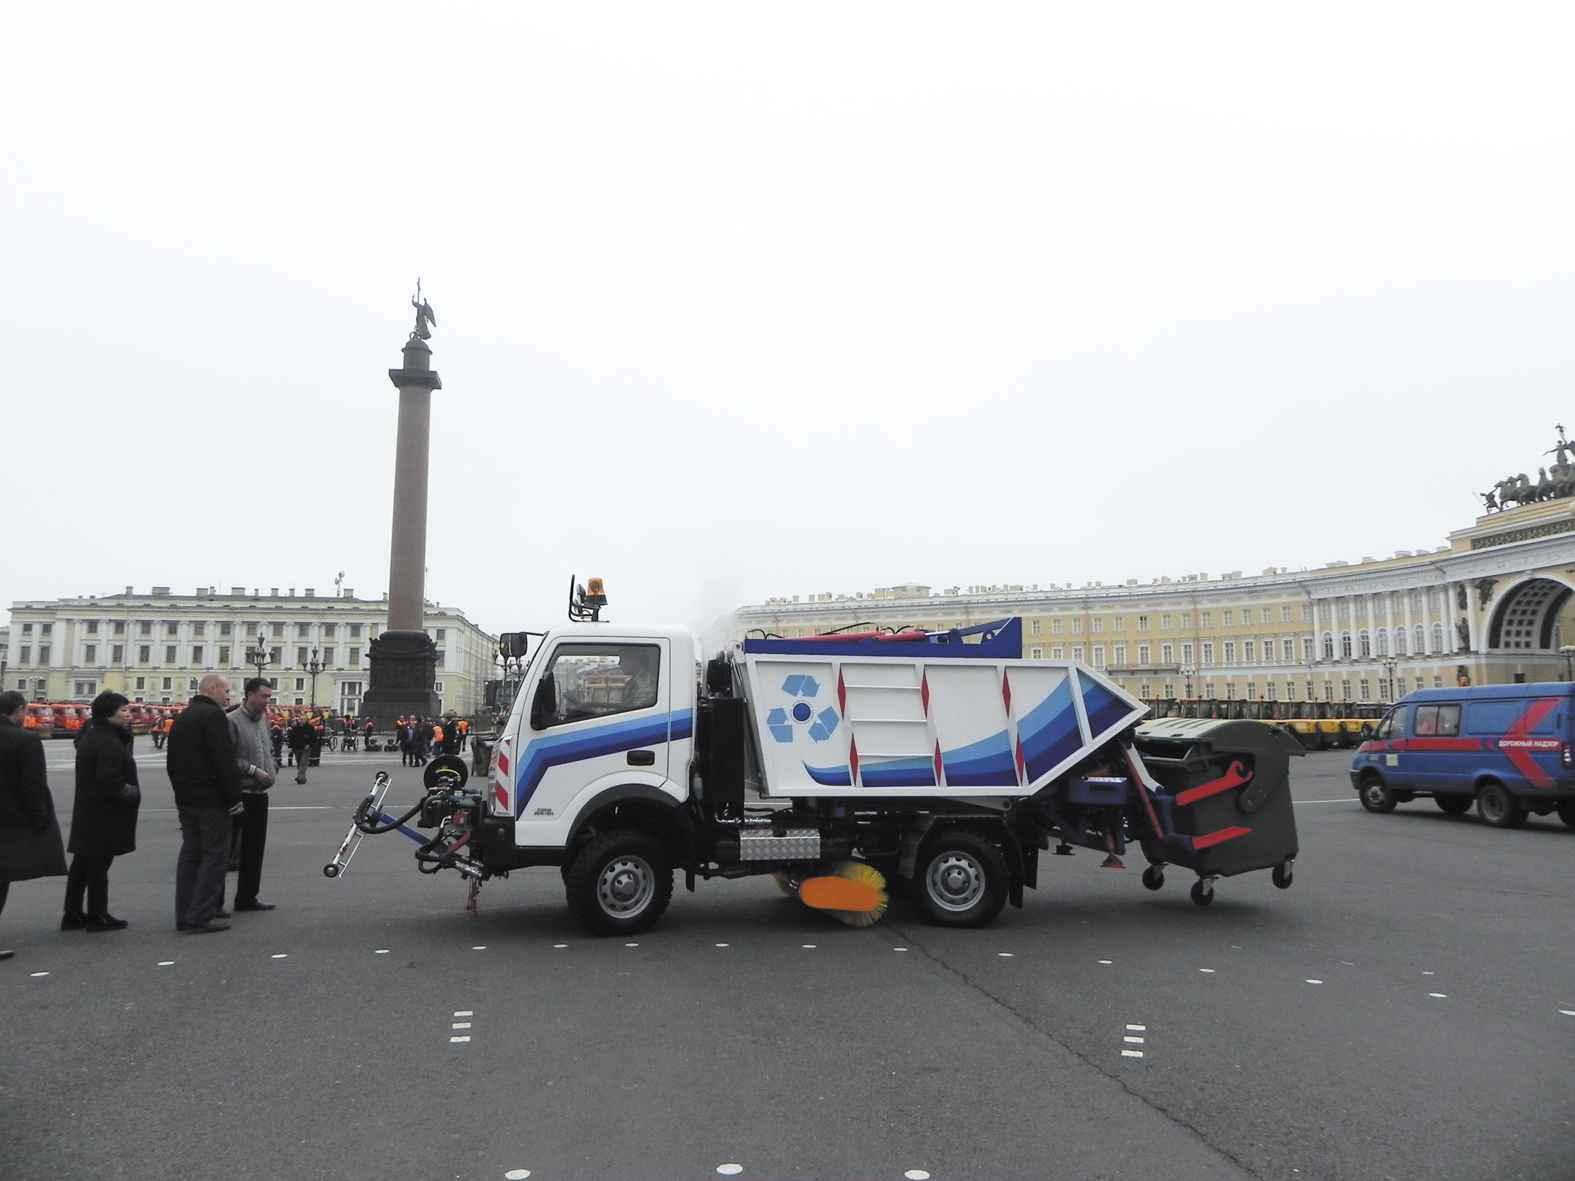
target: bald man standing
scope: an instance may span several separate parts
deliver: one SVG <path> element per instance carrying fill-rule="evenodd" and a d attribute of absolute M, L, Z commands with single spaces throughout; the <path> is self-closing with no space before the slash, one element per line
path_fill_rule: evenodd
<path fill-rule="evenodd" d="M 209 674 L 200 681 L 198 693 L 176 718 L 168 736 L 166 763 L 176 802 L 183 839 L 176 870 L 176 927 L 186 933 L 208 933 L 228 930 L 229 924 L 218 920 L 230 917 L 223 905 L 231 837 L 231 816 L 243 812 L 243 796 L 231 730 L 224 709 L 229 703 L 229 681 L 220 674 Z"/>

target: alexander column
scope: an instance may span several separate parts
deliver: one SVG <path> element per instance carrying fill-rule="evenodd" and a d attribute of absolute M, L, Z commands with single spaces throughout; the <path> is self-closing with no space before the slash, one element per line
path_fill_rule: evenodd
<path fill-rule="evenodd" d="M 420 296 L 419 286 L 411 304 L 416 308 L 415 326 L 403 348 L 403 367 L 389 370 L 389 377 L 400 392 L 391 539 L 387 630 L 369 644 L 369 688 L 362 698 L 362 715 L 372 717 L 381 730 L 401 716 L 438 716 L 441 702 L 435 691 L 436 645 L 424 629 L 424 582 L 427 521 L 431 391 L 442 388 L 438 374 L 431 369 L 430 328 L 437 321 L 428 303 Z"/>

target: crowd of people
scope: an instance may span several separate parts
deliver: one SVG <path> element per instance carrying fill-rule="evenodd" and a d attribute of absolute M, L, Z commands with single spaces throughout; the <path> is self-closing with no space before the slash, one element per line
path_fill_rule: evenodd
<path fill-rule="evenodd" d="M 155 746 L 165 750 L 167 772 L 174 793 L 182 840 L 175 871 L 175 926 L 184 933 L 225 931 L 234 912 L 273 910 L 275 905 L 259 899 L 268 821 L 268 791 L 284 766 L 285 748 L 302 784 L 334 725 L 346 739 L 361 731 L 370 745 L 375 729 L 373 721 L 275 709 L 271 684 L 261 676 L 246 680 L 239 703 L 231 704 L 229 679 L 214 673 L 203 678 L 188 706 L 154 733 Z M 131 702 L 112 690 L 97 695 L 75 743 L 75 791 L 69 837 L 63 840 L 48 782 L 42 740 L 24 725 L 27 701 L 21 692 L 0 692 L 0 912 L 12 882 L 61 875 L 67 877 L 61 930 L 114 931 L 130 925 L 109 911 L 109 870 L 115 858 L 134 852 L 141 793 L 133 747 Z M 405 765 L 421 766 L 437 751 L 454 755 L 465 749 L 469 723 L 450 712 L 438 718 L 399 718 L 394 733 Z M 237 872 L 233 899 L 226 909 L 226 874 Z"/>

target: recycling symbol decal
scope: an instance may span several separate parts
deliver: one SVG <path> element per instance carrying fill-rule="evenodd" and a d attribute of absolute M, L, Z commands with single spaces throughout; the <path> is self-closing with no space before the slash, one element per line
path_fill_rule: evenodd
<path fill-rule="evenodd" d="M 817 743 L 827 740 L 841 721 L 835 710 L 828 705 L 817 713 L 811 702 L 819 694 L 820 686 L 813 676 L 806 674 L 788 675 L 783 684 L 782 692 L 796 699 L 791 706 L 774 708 L 767 713 L 766 724 L 774 739 L 779 743 L 792 744 L 797 729 L 807 729 L 808 736 Z"/>

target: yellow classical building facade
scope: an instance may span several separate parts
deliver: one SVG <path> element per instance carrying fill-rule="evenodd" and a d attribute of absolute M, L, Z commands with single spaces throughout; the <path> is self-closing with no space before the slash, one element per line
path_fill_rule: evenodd
<path fill-rule="evenodd" d="M 1012 615 L 1024 618 L 1025 658 L 1073 658 L 1105 670 L 1129 691 L 1149 700 L 1203 698 L 1270 701 L 1375 702 L 1394 700 L 1412 690 L 1459 684 L 1567 679 L 1575 642 L 1575 498 L 1567 496 L 1489 512 L 1436 549 L 1294 572 L 1279 567 L 1246 577 L 1240 572 L 1083 587 L 979 587 L 943 589 L 907 584 L 859 594 L 816 594 L 743 607 L 706 637 L 709 643 L 737 641 L 749 633 L 800 636 L 858 627 L 943 629 L 965 627 Z"/>

